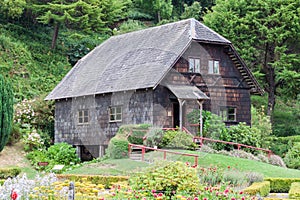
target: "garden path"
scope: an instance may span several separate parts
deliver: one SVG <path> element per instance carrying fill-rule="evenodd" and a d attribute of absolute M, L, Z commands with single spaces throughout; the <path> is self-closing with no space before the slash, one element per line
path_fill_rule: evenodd
<path fill-rule="evenodd" d="M 5 148 L 0 153 L 0 168 L 9 167 L 15 167 L 13 166 L 24 167 L 29 166 L 29 164 L 25 158 L 25 153 L 23 149 L 23 146 L 21 142 L 20 142 L 10 146 L 5 146 Z"/>
<path fill-rule="evenodd" d="M 279 199 L 289 199 L 289 197 L 288 193 L 270 193 L 268 197 L 270 198 Z"/>

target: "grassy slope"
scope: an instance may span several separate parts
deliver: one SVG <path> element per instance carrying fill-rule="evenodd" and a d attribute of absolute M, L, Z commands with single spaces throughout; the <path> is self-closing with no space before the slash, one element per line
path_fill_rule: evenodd
<path fill-rule="evenodd" d="M 227 168 L 229 165 L 231 168 L 235 168 L 242 171 L 246 171 L 257 172 L 262 174 L 266 177 L 282 177 L 289 178 L 296 177 L 300 178 L 300 170 L 289 169 L 271 165 L 264 163 L 240 158 L 230 157 L 224 155 L 203 153 L 204 152 L 189 152 L 192 153 L 197 153 L 199 156 L 199 166 L 204 167 L 216 166 L 220 168 Z M 135 161 L 128 159 L 119 159 L 117 160 L 107 160 L 97 164 L 93 164 L 87 165 L 81 167 L 67 172 L 69 174 L 84 174 L 121 175 L 127 175 L 133 172 L 139 171 L 148 165 L 147 163 Z M 195 159 L 179 156 L 167 155 L 168 159 L 181 161 L 185 162 L 189 162 L 193 163 Z M 152 158 L 155 156 L 151 156 Z"/>

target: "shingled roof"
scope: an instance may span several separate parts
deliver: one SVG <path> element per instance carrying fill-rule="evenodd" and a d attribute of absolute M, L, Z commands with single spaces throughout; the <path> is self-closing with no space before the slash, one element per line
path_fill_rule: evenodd
<path fill-rule="evenodd" d="M 173 23 L 111 37 L 93 50 L 81 59 L 77 63 L 46 98 L 46 100 L 66 98 L 99 94 L 156 87 L 176 62 L 193 40 L 205 42 L 232 45 L 229 41 L 195 19 L 188 19 Z"/>

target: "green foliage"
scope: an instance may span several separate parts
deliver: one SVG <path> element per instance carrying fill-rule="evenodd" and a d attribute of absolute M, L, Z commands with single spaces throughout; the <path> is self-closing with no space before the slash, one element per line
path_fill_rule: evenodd
<path fill-rule="evenodd" d="M 36 167 L 38 169 L 43 169 L 47 171 L 53 170 L 52 169 L 56 164 L 65 165 L 64 169 L 66 169 L 76 164 L 80 161 L 76 153 L 76 149 L 74 148 L 70 145 L 66 143 L 56 143 L 48 148 L 48 150 L 43 149 L 35 150 L 29 153 L 28 153 L 26 157 L 30 160 L 32 165 Z M 38 162 L 47 162 L 50 164 L 44 167 L 40 167 L 38 166 Z"/>
<path fill-rule="evenodd" d="M 159 144 L 160 144 L 164 134 L 164 131 L 160 128 L 156 128 L 154 127 L 149 130 L 145 136 L 146 138 L 143 143 L 145 146 L 152 147 L 159 146 Z"/>
<path fill-rule="evenodd" d="M 26 0 L 3 0 L 5 1 L 0 1 L 0 13 L 5 16 L 11 18 L 19 18 L 23 12 L 23 11 L 26 6 Z"/>
<path fill-rule="evenodd" d="M 182 19 L 195 18 L 196 20 L 200 20 L 201 18 L 201 12 L 202 8 L 200 3 L 196 1 L 190 6 L 189 6 L 186 4 L 184 4 L 184 11 L 181 16 L 180 18 Z"/>
<path fill-rule="evenodd" d="M 63 180 L 67 179 L 67 180 L 75 182 L 81 182 L 90 181 L 94 184 L 102 184 L 104 185 L 106 189 L 110 188 L 114 183 L 126 181 L 129 179 L 127 176 L 111 176 L 93 175 L 84 175 L 66 174 L 57 174 L 57 178 Z"/>
<path fill-rule="evenodd" d="M 141 22 L 137 20 L 132 20 L 130 19 L 124 22 L 119 26 L 119 31 L 118 29 L 114 29 L 113 32 L 115 34 L 121 34 L 134 31 L 140 30 L 146 28 L 146 26 Z"/>
<path fill-rule="evenodd" d="M 268 181 L 264 181 L 262 182 L 258 182 L 254 183 L 250 186 L 248 188 L 244 189 L 244 192 L 251 195 L 255 195 L 259 194 L 260 196 L 264 196 L 264 197 L 268 195 L 270 192 L 270 182 Z"/>
<path fill-rule="evenodd" d="M 299 199 L 300 197 L 300 182 L 295 182 L 291 184 L 291 187 L 289 191 L 289 198 L 294 199 Z"/>
<path fill-rule="evenodd" d="M 0 152 L 3 150 L 9 139 L 12 127 L 13 115 L 13 92 L 12 87 L 9 81 L 3 78 L 3 77 L 0 73 Z"/>
<path fill-rule="evenodd" d="M 167 130 L 163 136 L 161 143 L 160 142 L 159 147 L 166 148 L 164 147 L 173 148 L 192 149 L 193 149 L 197 146 L 193 143 L 193 136 L 183 131 L 171 130 Z"/>
<path fill-rule="evenodd" d="M 200 185 L 198 179 L 196 169 L 186 165 L 185 163 L 180 162 L 160 162 L 155 164 L 151 166 L 141 173 L 134 175 L 130 177 L 129 182 L 130 186 L 135 190 L 142 190 L 145 188 L 163 192 L 167 196 L 171 196 L 177 192 L 184 191 L 191 194 L 196 193 L 199 189 Z M 147 195 L 152 195 L 150 190 Z"/>
<path fill-rule="evenodd" d="M 0 179 L 6 179 L 10 177 L 11 178 L 15 177 L 21 173 L 21 169 L 17 167 L 12 167 L 14 168 L 0 168 Z"/>
<path fill-rule="evenodd" d="M 269 181 L 270 182 L 271 192 L 278 193 L 288 193 L 290 189 L 292 183 L 295 182 L 300 182 L 300 178 L 265 178 L 265 181 Z"/>
<path fill-rule="evenodd" d="M 256 108 L 252 106 L 251 109 L 251 121 L 252 129 L 255 129 L 262 138 L 266 138 L 272 134 L 272 127 L 270 119 L 270 117 L 265 114 L 265 112 L 264 107 L 261 107 L 261 109 L 256 109 Z M 269 142 L 268 144 L 267 140 L 262 140 L 261 143 L 262 143 L 262 147 L 267 148 L 269 147 Z"/>
<path fill-rule="evenodd" d="M 228 131 L 228 133 L 230 136 L 232 142 L 234 142 L 238 143 L 252 146 L 259 147 L 261 146 L 261 136 L 257 130 L 252 128 L 251 127 L 246 125 L 246 123 L 240 123 L 236 126 L 231 126 Z"/>
<path fill-rule="evenodd" d="M 300 141 L 299 143 L 295 143 L 294 146 L 291 147 L 286 154 L 284 158 L 284 160 L 286 164 L 289 168 L 300 169 Z"/>
<path fill-rule="evenodd" d="M 238 51 L 251 69 L 261 75 L 261 82 L 265 87 L 268 94 L 268 112 L 269 116 L 273 112 L 275 104 L 275 94 L 279 94 L 284 95 L 284 93 L 276 93 L 280 87 L 289 93 L 289 96 L 296 96 L 299 92 L 299 68 L 295 67 L 299 65 L 299 60 L 297 44 L 299 45 L 299 41 L 294 39 L 299 37 L 300 30 L 299 9 L 300 3 L 293 0 L 288 0 L 284 1 L 280 0 L 276 1 L 270 0 L 237 1 L 233 0 L 219 0 L 212 9 L 213 11 L 204 16 L 204 20 L 205 24 L 222 35 L 231 40 L 232 43 L 236 45 Z M 291 24 L 288 26 L 285 24 Z"/>
<path fill-rule="evenodd" d="M 113 137 L 110 141 L 107 150 L 107 154 L 108 154 L 110 158 L 117 159 L 124 158 L 128 157 L 128 145 L 129 143 L 127 139 L 126 138 L 118 137 Z"/>

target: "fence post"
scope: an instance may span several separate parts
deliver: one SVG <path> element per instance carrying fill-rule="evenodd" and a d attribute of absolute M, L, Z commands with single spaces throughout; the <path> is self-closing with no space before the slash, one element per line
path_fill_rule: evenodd
<path fill-rule="evenodd" d="M 129 142 L 128 147 L 128 156 L 130 159 L 131 150 L 131 146 Z"/>
<path fill-rule="evenodd" d="M 198 156 L 195 156 L 195 161 L 194 166 L 197 167 L 198 165 Z"/>
<path fill-rule="evenodd" d="M 75 198 L 75 194 L 74 196 L 75 192 L 75 187 L 73 182 L 70 182 L 68 194 L 68 200 L 74 200 Z"/>
<path fill-rule="evenodd" d="M 164 160 L 166 160 L 166 151 L 164 151 Z"/>
<path fill-rule="evenodd" d="M 238 146 L 238 150 L 240 150 L 240 144 L 236 145 Z"/>
<path fill-rule="evenodd" d="M 142 161 L 144 161 L 145 149 L 145 147 L 142 147 Z"/>
<path fill-rule="evenodd" d="M 200 141 L 200 147 L 202 147 L 203 143 L 203 138 L 201 136 Z"/>

